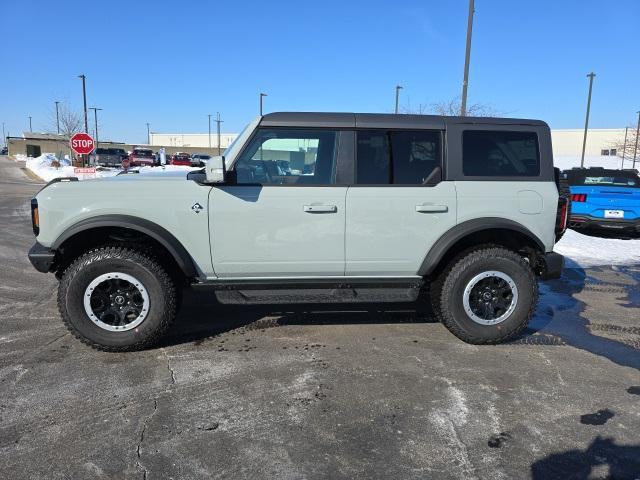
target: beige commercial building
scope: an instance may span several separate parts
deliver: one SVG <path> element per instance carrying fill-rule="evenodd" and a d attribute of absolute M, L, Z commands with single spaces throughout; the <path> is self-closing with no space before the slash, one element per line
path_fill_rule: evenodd
<path fill-rule="evenodd" d="M 210 136 L 208 133 L 150 133 L 150 145 L 154 147 L 157 146 L 203 148 L 218 148 L 218 137 L 217 133 L 212 132 Z M 238 134 L 232 133 L 221 133 L 220 138 L 220 148 L 225 149 L 234 141 Z"/>
<path fill-rule="evenodd" d="M 621 146 L 624 142 L 625 132 L 625 128 L 619 128 L 615 129 L 589 129 L 587 133 L 587 140 L 585 150 L 585 156 L 615 156 L 622 150 Z M 554 156 L 580 156 L 582 152 L 582 148 L 584 135 L 584 129 L 556 129 L 551 131 L 553 150 Z"/>

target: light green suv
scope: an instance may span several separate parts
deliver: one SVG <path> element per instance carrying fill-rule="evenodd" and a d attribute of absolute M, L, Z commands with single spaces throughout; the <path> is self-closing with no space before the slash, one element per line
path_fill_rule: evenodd
<path fill-rule="evenodd" d="M 353 302 L 414 302 L 422 295 L 430 299 L 433 313 L 449 330 L 466 342 L 481 344 L 504 341 L 524 331 L 537 303 L 537 277 L 559 277 L 564 259 L 551 250 L 565 228 L 569 203 L 559 192 L 558 175 L 553 166 L 549 127 L 542 121 L 509 119 L 338 113 L 274 113 L 253 119 L 223 156 L 210 159 L 204 169 L 187 174 L 132 174 L 80 182 L 70 179 L 51 182 L 32 200 L 33 224 L 37 240 L 28 257 L 40 272 L 54 272 L 60 280 L 58 302 L 62 319 L 77 338 L 98 349 L 113 351 L 140 349 L 157 342 L 174 320 L 184 285 L 213 291 L 221 302 L 266 303 Z"/>

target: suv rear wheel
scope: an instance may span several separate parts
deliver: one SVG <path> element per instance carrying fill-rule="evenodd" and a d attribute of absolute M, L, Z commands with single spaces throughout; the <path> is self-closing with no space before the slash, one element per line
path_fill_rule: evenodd
<path fill-rule="evenodd" d="M 445 275 L 439 294 L 440 318 L 443 324 L 455 335 L 467 343 L 478 344 L 489 344 L 502 342 L 519 334 L 525 329 L 534 312 L 538 295 L 537 283 L 532 270 L 527 262 L 515 252 L 499 247 L 477 249 L 461 257 Z"/>
<path fill-rule="evenodd" d="M 176 314 L 176 288 L 170 276 L 153 257 L 132 249 L 120 247 L 102 247 L 88 252 L 80 257 L 67 268 L 60 283 L 58 293 L 58 306 L 64 322 L 72 333 L 87 345 L 100 350 L 111 351 L 126 351 L 143 349 L 157 342 L 165 333 L 173 321 Z"/>

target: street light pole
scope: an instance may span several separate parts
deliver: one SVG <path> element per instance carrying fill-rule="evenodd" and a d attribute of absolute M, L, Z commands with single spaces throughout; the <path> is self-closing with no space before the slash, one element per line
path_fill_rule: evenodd
<path fill-rule="evenodd" d="M 269 96 L 268 95 L 264 93 L 260 93 L 260 116 L 264 115 L 263 114 L 263 97 Z"/>
<path fill-rule="evenodd" d="M 98 128 L 97 111 L 102 110 L 102 108 L 92 107 L 88 108 L 94 111 L 95 131 L 95 136 L 96 136 L 95 140 L 96 148 L 97 148 L 99 143 Z"/>
<path fill-rule="evenodd" d="M 218 111 L 216 115 L 217 131 L 218 155 L 222 154 L 221 153 L 221 123 L 224 123 L 223 122 L 220 118 L 220 114 Z"/>
<path fill-rule="evenodd" d="M 636 169 L 635 168 L 636 159 L 638 147 L 638 142 L 640 131 L 640 111 L 638 111 L 638 120 L 636 132 L 635 142 L 634 155 L 633 164 L 632 168 Z"/>
<path fill-rule="evenodd" d="M 621 165 L 621 169 L 624 168 L 624 162 L 626 149 L 627 141 L 628 127 L 625 127 L 625 134 L 623 146 L 622 158 Z"/>
<path fill-rule="evenodd" d="M 399 94 L 401 89 L 403 89 L 403 87 L 399 85 L 396 85 L 395 90 L 395 113 L 398 114 L 399 112 Z"/>
<path fill-rule="evenodd" d="M 59 115 L 59 101 L 55 101 L 56 113 L 56 114 L 57 134 L 59 135 L 60 134 Z"/>
<path fill-rule="evenodd" d="M 460 116 L 466 116 L 468 81 L 469 75 L 470 55 L 472 35 L 474 8 L 474 0 L 469 0 L 468 20 L 466 42 L 465 60 L 464 71 Z"/>
<path fill-rule="evenodd" d="M 6 141 L 5 128 L 5 124 L 6 123 L 2 122 L 3 141 L 5 148 L 7 145 Z"/>
<path fill-rule="evenodd" d="M 27 117 L 29 118 L 29 127 L 30 125 L 29 131 L 32 132 L 32 118 L 31 116 Z"/>
<path fill-rule="evenodd" d="M 211 114 L 208 114 L 208 139 L 209 149 L 211 149 Z"/>
<path fill-rule="evenodd" d="M 148 121 L 146 124 L 147 128 L 148 138 L 148 145 L 151 145 L 150 138 L 150 124 Z"/>
<path fill-rule="evenodd" d="M 582 150 L 581 161 L 581 168 L 585 167 L 584 166 L 584 160 L 586 145 L 588 125 L 590 112 L 590 108 L 592 92 L 593 80 L 596 75 L 591 71 L 587 76 L 589 79 L 589 86 L 587 106 L 584 133 Z"/>

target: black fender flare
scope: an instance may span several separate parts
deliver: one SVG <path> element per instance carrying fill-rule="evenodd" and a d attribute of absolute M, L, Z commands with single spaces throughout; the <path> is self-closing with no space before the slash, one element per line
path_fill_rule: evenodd
<path fill-rule="evenodd" d="M 453 227 L 445 233 L 438 239 L 427 253 L 418 271 L 418 275 L 425 276 L 433 272 L 452 245 L 468 235 L 479 231 L 495 229 L 511 230 L 525 235 L 538 247 L 541 252 L 545 251 L 544 243 L 533 233 L 523 225 L 515 221 L 498 217 L 486 217 L 469 220 L 461 223 Z"/>
<path fill-rule="evenodd" d="M 172 256 L 183 273 L 189 278 L 196 277 L 197 273 L 192 258 L 182 244 L 177 240 L 175 236 L 163 227 L 148 220 L 128 215 L 111 214 L 97 216 L 83 220 L 66 229 L 51 245 L 51 250 L 56 250 L 67 240 L 81 232 L 96 228 L 107 227 L 117 227 L 129 229 L 145 234 L 152 238 L 162 245 Z"/>

